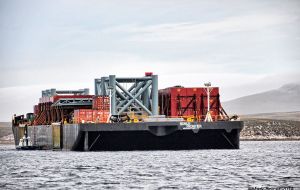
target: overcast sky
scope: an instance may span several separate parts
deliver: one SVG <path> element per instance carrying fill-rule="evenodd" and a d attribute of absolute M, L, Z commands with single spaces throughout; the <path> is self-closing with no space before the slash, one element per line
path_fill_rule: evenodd
<path fill-rule="evenodd" d="M 203 86 L 204 82 L 211 81 L 214 86 L 219 86 L 221 90 L 221 100 L 229 100 L 242 96 L 277 88 L 286 83 L 300 83 L 300 1 L 252 0 L 247 1 L 239 0 L 204 1 L 194 0 L 183 0 L 121 1 L 66 1 L 42 0 L 30 1 L 0 0 L 0 121 L 10 120 L 13 113 L 31 112 L 33 106 L 41 95 L 41 90 L 49 88 L 66 89 L 76 89 L 88 87 L 94 92 L 93 86 L 94 78 L 115 74 L 119 76 L 142 76 L 145 71 L 151 71 L 159 75 L 159 88 L 177 85 L 190 86 Z"/>

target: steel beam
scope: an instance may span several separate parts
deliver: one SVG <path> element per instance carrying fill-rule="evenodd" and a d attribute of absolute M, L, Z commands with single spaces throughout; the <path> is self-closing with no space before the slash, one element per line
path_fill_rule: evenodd
<path fill-rule="evenodd" d="M 107 89 L 105 85 L 105 78 L 107 77 L 101 77 L 100 93 L 101 96 L 105 96 L 108 95 L 107 90 L 106 92 Z"/>
<path fill-rule="evenodd" d="M 134 83 L 143 81 L 147 81 L 153 79 L 150 77 L 141 77 L 139 78 L 117 78 L 117 81 L 123 83 Z"/>
<path fill-rule="evenodd" d="M 152 75 L 152 115 L 158 115 L 158 76 L 156 75 Z"/>
<path fill-rule="evenodd" d="M 149 104 L 150 100 L 149 93 L 150 91 L 148 87 L 142 94 L 142 99 L 141 97 L 144 106 L 148 109 L 149 109 Z"/>
<path fill-rule="evenodd" d="M 99 87 L 99 81 L 98 83 L 99 79 L 94 79 L 94 86 L 95 92 L 94 93 L 96 96 L 99 95 L 98 91 L 99 92 L 100 85 Z"/>
<path fill-rule="evenodd" d="M 110 101 L 111 113 L 112 115 L 116 115 L 116 79 L 115 75 L 109 75 L 109 88 L 111 91 L 111 103 Z"/>

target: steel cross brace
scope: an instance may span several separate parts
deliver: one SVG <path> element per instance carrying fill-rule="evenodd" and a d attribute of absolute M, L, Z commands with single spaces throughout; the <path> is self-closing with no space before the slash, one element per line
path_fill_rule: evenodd
<path fill-rule="evenodd" d="M 148 81 L 144 87 L 134 96 L 129 92 L 125 89 L 116 81 L 116 85 L 126 94 L 131 98 L 130 102 L 129 100 L 128 103 L 117 113 L 120 114 L 128 108 L 133 102 L 134 101 L 143 109 L 150 115 L 152 115 L 152 112 L 145 107 L 137 98 L 152 84 L 152 80 Z"/>
<path fill-rule="evenodd" d="M 120 85 L 121 87 L 120 83 L 117 82 L 116 86 L 117 84 L 117 86 L 128 95 L 129 94 L 127 94 L 128 92 L 131 95 L 130 91 L 133 90 L 132 94 L 136 93 L 137 92 L 141 89 L 139 88 L 142 88 L 145 83 L 143 82 L 141 82 L 137 85 L 136 86 L 136 88 L 131 88 L 133 86 L 134 87 L 135 85 L 134 83 L 127 91 L 127 93 L 124 90 L 125 90 L 127 89 L 122 88 L 124 87 L 120 88 Z M 117 106 L 118 107 L 119 107 L 123 106 L 126 102 L 130 100 L 130 96 L 125 97 L 122 93 L 122 97 L 123 96 L 125 101 L 120 102 Z M 116 89 L 117 93 L 119 92 Z M 119 93 L 121 94 L 120 91 Z"/>

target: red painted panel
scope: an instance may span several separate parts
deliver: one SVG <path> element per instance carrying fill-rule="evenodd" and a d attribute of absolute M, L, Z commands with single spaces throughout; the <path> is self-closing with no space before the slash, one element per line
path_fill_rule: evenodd
<path fill-rule="evenodd" d="M 159 95 L 160 99 L 164 98 L 164 103 L 170 101 L 169 107 L 163 107 L 163 109 L 160 109 L 161 113 L 167 116 L 175 117 L 182 116 L 187 117 L 191 117 L 196 116 L 197 118 L 204 117 L 207 111 L 207 94 L 205 86 L 201 88 L 194 87 L 196 88 L 181 88 L 173 87 L 170 88 L 159 90 Z M 210 101 L 211 111 L 213 118 L 217 117 L 219 114 L 219 107 L 220 109 L 219 100 L 219 87 L 213 87 L 211 93 Z M 160 101 L 160 108 L 163 101 Z M 166 110 L 171 110 L 169 111 Z"/>
<path fill-rule="evenodd" d="M 34 105 L 34 115 L 38 115 L 40 111 L 39 110 L 39 105 Z"/>

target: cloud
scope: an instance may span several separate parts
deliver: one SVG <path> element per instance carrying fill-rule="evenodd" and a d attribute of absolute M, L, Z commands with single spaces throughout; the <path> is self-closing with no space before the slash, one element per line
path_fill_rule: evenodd
<path fill-rule="evenodd" d="M 232 68 L 228 67 L 224 64 L 218 65 L 199 60 L 159 60 L 150 60 L 141 56 L 134 54 L 115 52 L 94 52 L 93 54 L 87 55 L 85 54 L 81 55 L 79 54 L 74 57 L 60 58 L 52 57 L 47 60 L 37 59 L 30 63 L 34 66 L 43 61 L 43 66 L 34 67 L 24 67 L 17 69 L 10 69 L 1 75 L 0 87 L 23 86 L 46 84 L 50 83 L 54 85 L 63 83 L 66 86 L 71 83 L 85 82 L 86 83 L 93 83 L 93 79 L 99 77 L 114 74 L 118 76 L 134 76 L 138 77 L 143 75 L 145 72 L 150 71 L 162 76 L 171 77 L 175 76 L 173 85 L 180 82 L 182 78 L 177 76 L 185 76 L 185 78 L 189 78 L 189 76 L 197 76 L 202 75 L 227 73 L 228 74 L 232 73 Z M 172 85 L 171 80 L 167 79 L 162 81 L 161 83 L 164 88 L 168 84 Z M 216 76 L 212 76 L 213 79 Z"/>
<path fill-rule="evenodd" d="M 261 14 L 259 15 L 248 15 L 232 17 L 228 17 L 221 20 L 215 21 L 198 23 L 196 22 L 188 22 L 170 23 L 151 25 L 140 25 L 136 24 L 124 25 L 119 26 L 105 29 L 103 32 L 107 33 L 116 32 L 125 32 L 131 34 L 129 41 L 150 42 L 163 42 L 186 41 L 194 41 L 211 40 L 225 34 L 237 32 L 255 31 L 265 29 L 273 26 L 277 26 L 283 24 L 291 23 L 297 21 L 298 17 L 290 15 L 266 14 Z"/>

